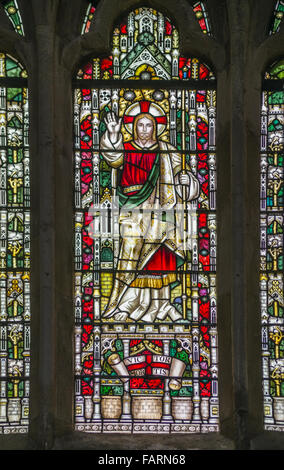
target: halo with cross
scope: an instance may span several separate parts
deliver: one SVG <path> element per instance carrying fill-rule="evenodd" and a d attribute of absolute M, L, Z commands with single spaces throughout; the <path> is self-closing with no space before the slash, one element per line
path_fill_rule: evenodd
<path fill-rule="evenodd" d="M 140 114 L 147 113 L 151 115 L 156 120 L 157 126 L 157 135 L 161 135 L 166 128 L 167 120 L 164 110 L 157 104 L 150 101 L 145 100 L 139 101 L 134 103 L 129 106 L 125 112 L 123 120 L 126 130 L 131 134 L 133 134 L 133 123 L 136 117 Z"/>

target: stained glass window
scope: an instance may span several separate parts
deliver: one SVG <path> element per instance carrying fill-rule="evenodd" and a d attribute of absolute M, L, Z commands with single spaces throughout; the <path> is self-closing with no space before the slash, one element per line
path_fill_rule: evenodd
<path fill-rule="evenodd" d="M 87 8 L 83 24 L 81 34 L 84 34 L 89 32 L 92 21 L 93 20 L 97 5 L 99 2 L 99 0 L 95 1 L 91 2 L 93 3 L 89 3 Z"/>
<path fill-rule="evenodd" d="M 261 154 L 260 158 L 261 178 L 260 209 L 260 290 L 262 334 L 263 393 L 264 397 L 264 421 L 266 429 L 271 430 L 284 431 L 284 328 L 283 271 L 283 168 L 284 146 L 284 60 L 280 60 L 271 66 L 265 75 L 262 97 L 261 120 Z"/>
<path fill-rule="evenodd" d="M 75 280 L 74 292 L 75 326 L 75 424 L 77 430 L 90 432 L 177 433 L 211 432 L 218 430 L 218 385 L 216 275 L 216 160 L 215 134 L 216 112 L 216 80 L 210 67 L 196 58 L 188 58 L 180 55 L 178 31 L 168 17 L 150 8 L 140 8 L 130 13 L 114 31 L 112 52 L 109 57 L 92 59 L 81 66 L 74 82 L 74 176 L 75 232 L 74 238 Z"/>
<path fill-rule="evenodd" d="M 204 2 L 199 1 L 193 4 L 193 10 L 199 23 L 200 27 L 204 34 L 212 35 L 211 34 L 211 29 L 210 25 L 209 18 Z"/>
<path fill-rule="evenodd" d="M 10 55 L 1 53 L 0 58 L 0 235 L 1 239 L 0 244 L 0 433 L 22 432 L 27 432 L 29 409 L 30 334 L 30 188 L 29 165 L 29 123 L 27 73 L 20 63 Z"/>
<path fill-rule="evenodd" d="M 5 11 L 9 18 L 13 26 L 15 31 L 19 34 L 23 36 L 24 34 L 24 30 L 21 17 L 20 11 L 17 2 L 17 0 L 1 0 L 2 5 L 3 4 Z"/>
<path fill-rule="evenodd" d="M 199 1 L 194 3 L 193 10 L 200 26 L 201 30 L 206 34 L 211 35 L 211 30 L 209 18 L 204 2 Z M 86 12 L 82 28 L 81 35 L 89 32 L 99 0 L 89 3 Z"/>
<path fill-rule="evenodd" d="M 269 35 L 274 34 L 280 31 L 280 28 L 284 13 L 284 1 L 282 0 L 277 0 L 274 10 L 269 33 L 271 34 Z"/>

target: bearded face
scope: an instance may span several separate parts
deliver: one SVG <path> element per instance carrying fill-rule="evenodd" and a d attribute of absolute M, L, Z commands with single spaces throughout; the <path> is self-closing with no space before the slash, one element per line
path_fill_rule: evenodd
<path fill-rule="evenodd" d="M 134 136 L 135 140 L 139 140 L 143 142 L 154 141 L 156 141 L 156 123 L 154 119 L 151 115 L 147 114 L 140 114 L 136 119 L 134 125 Z"/>

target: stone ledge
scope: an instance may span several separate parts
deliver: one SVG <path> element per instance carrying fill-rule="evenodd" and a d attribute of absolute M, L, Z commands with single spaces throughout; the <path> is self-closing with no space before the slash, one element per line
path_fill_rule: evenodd
<path fill-rule="evenodd" d="M 264 432 L 260 434 L 252 439 L 251 440 L 251 444 L 250 449 L 253 450 L 283 450 L 284 448 L 284 432 L 276 432 L 271 431 L 267 432 Z"/>
<path fill-rule="evenodd" d="M 195 435 L 183 434 L 164 435 L 158 434 L 138 434 L 132 435 L 120 433 L 115 435 L 105 434 L 89 435 L 85 433 L 75 433 L 56 439 L 53 449 L 58 450 L 62 449 L 67 450 L 141 450 L 145 449 L 150 450 L 234 450 L 235 448 L 233 441 L 217 433 L 211 434 L 193 434 Z"/>

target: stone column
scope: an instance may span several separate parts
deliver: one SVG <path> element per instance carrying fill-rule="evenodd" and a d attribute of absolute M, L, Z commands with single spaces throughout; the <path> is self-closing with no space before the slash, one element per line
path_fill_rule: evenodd
<path fill-rule="evenodd" d="M 245 298 L 246 292 L 245 263 L 245 227 L 246 205 L 245 196 L 246 132 L 244 91 L 245 87 L 245 70 L 246 42 L 248 30 L 248 19 L 250 15 L 248 3 L 244 0 L 231 0 L 229 9 L 231 68 L 230 72 L 231 82 L 231 178 L 232 198 L 231 221 L 231 257 L 232 261 L 231 288 L 232 333 L 233 343 L 232 347 L 233 359 L 232 363 L 235 423 L 238 448 L 247 448 L 247 435 L 248 395 L 246 347 L 245 343 L 246 333 L 246 302 Z"/>

